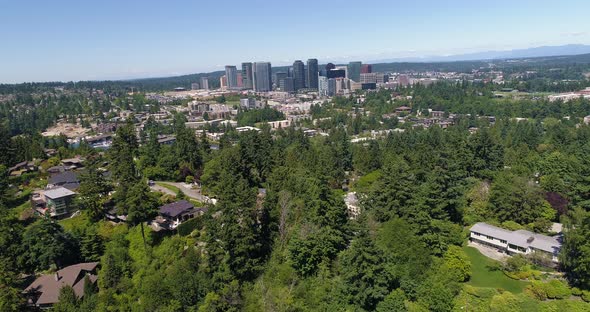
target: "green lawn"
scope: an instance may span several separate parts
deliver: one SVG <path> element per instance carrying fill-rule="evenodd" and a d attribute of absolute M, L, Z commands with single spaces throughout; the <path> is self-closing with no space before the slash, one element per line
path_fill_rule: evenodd
<path fill-rule="evenodd" d="M 179 188 L 173 185 L 167 183 L 161 182 L 156 182 L 156 184 L 169 190 L 175 193 L 178 193 L 179 189 Z"/>
<path fill-rule="evenodd" d="M 88 216 L 84 213 L 83 213 L 79 215 L 71 218 L 67 218 L 59 220 L 58 222 L 66 231 L 73 232 L 77 230 L 81 230 L 87 226 L 90 221 L 89 222 Z"/>
<path fill-rule="evenodd" d="M 483 255 L 475 248 L 467 246 L 463 248 L 471 260 L 472 268 L 472 275 L 468 284 L 477 287 L 483 287 L 500 288 L 515 293 L 521 293 L 523 289 L 530 283 L 522 281 L 514 280 L 504 275 L 502 271 L 490 269 L 498 262 L 488 258 Z"/>

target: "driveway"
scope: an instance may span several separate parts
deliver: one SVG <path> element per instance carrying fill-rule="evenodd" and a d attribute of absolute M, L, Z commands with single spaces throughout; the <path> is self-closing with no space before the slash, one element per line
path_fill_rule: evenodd
<path fill-rule="evenodd" d="M 468 246 L 476 248 L 482 254 L 487 257 L 501 262 L 504 263 L 509 256 L 507 254 L 500 252 L 496 249 L 482 245 L 475 243 L 470 241 L 469 243 L 468 241 Z"/>
<path fill-rule="evenodd" d="M 193 189 L 192 185 L 184 183 L 174 182 L 159 181 L 155 181 L 154 185 L 150 186 L 151 189 L 155 191 L 161 192 L 165 194 L 176 195 L 175 192 L 168 189 L 157 184 L 158 183 L 165 183 L 176 187 L 180 189 L 186 196 L 203 203 L 211 203 L 215 204 L 216 200 L 201 194 L 199 189 Z"/>

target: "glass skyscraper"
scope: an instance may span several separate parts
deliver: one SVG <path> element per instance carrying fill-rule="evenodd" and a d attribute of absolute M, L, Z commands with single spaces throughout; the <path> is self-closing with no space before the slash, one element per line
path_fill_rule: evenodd
<path fill-rule="evenodd" d="M 230 89 L 234 89 L 238 88 L 237 75 L 237 70 L 236 66 L 225 66 L 225 73 L 227 81 L 227 87 Z"/>
<path fill-rule="evenodd" d="M 305 88 L 305 73 L 304 64 L 301 60 L 296 60 L 293 64 L 293 69 L 294 87 L 295 91 L 297 91 Z"/>
<path fill-rule="evenodd" d="M 258 92 L 265 92 L 272 91 L 272 85 L 271 62 L 257 62 L 253 64 L 253 76 L 254 90 Z"/>
<path fill-rule="evenodd" d="M 350 62 L 347 69 L 348 73 L 348 78 L 356 82 L 360 82 L 360 76 L 362 64 L 362 62 Z"/>
<path fill-rule="evenodd" d="M 318 60 L 316 59 L 308 59 L 307 62 L 307 87 L 311 89 L 318 89 L 318 77 L 319 71 Z"/>
<path fill-rule="evenodd" d="M 250 62 L 244 62 L 246 63 L 242 63 L 242 71 L 241 71 L 243 87 L 245 89 L 253 89 L 253 72 L 252 63 Z"/>

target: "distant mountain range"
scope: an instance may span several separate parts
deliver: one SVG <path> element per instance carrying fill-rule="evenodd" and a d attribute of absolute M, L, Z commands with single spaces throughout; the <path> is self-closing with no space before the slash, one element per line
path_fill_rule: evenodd
<path fill-rule="evenodd" d="M 524 58 L 558 56 L 574 55 L 590 53 L 590 45 L 576 44 L 568 44 L 570 45 L 554 46 L 545 46 L 523 49 L 518 49 L 502 51 L 490 51 L 444 56 L 434 56 L 416 57 L 398 58 L 384 59 L 368 61 L 367 63 L 380 63 L 403 62 L 442 62 L 465 61 L 503 59 Z"/>

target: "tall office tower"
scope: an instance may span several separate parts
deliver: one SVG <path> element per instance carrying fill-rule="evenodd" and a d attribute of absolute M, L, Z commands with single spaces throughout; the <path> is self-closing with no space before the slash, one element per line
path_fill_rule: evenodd
<path fill-rule="evenodd" d="M 343 79 L 341 78 L 332 78 L 328 79 L 328 81 L 327 96 L 332 96 L 336 95 L 337 85 L 337 79 Z"/>
<path fill-rule="evenodd" d="M 257 62 L 253 64 L 253 78 L 254 90 L 258 92 L 267 92 L 272 91 L 271 62 Z"/>
<path fill-rule="evenodd" d="M 191 90 L 198 90 L 200 87 L 198 82 L 193 82 L 195 83 L 191 83 Z"/>
<path fill-rule="evenodd" d="M 332 63 L 328 63 L 325 67 L 326 71 L 328 71 L 336 68 L 336 66 Z"/>
<path fill-rule="evenodd" d="M 362 64 L 360 73 L 363 74 L 372 73 L 372 65 L 370 64 Z"/>
<path fill-rule="evenodd" d="M 360 76 L 360 83 L 376 83 L 377 81 L 377 74 L 375 73 L 361 73 Z M 383 78 L 382 76 L 381 78 Z"/>
<path fill-rule="evenodd" d="M 362 63 L 360 62 L 351 62 L 348 64 L 347 71 L 347 78 L 348 78 L 356 82 L 360 82 L 360 76 Z"/>
<path fill-rule="evenodd" d="M 227 81 L 227 85 L 228 89 L 237 89 L 237 70 L 236 66 L 225 66 L 225 74 Z"/>
<path fill-rule="evenodd" d="M 285 77 L 279 81 L 279 86 L 282 92 L 294 92 L 294 78 L 292 77 Z"/>
<path fill-rule="evenodd" d="M 253 76 L 252 63 L 250 62 L 245 62 L 243 63 L 242 64 L 242 69 L 241 73 L 243 85 L 244 90 L 245 89 L 253 89 Z"/>
<path fill-rule="evenodd" d="M 328 78 L 324 76 L 320 76 L 319 78 L 318 76 L 318 92 L 319 96 L 328 96 Z"/>
<path fill-rule="evenodd" d="M 278 72 L 273 76 L 275 76 L 274 83 L 278 86 L 280 85 L 280 81 L 283 79 L 288 77 L 288 73 L 286 72 Z"/>
<path fill-rule="evenodd" d="M 318 72 L 319 68 L 317 59 L 308 59 L 307 62 L 307 87 L 311 89 L 318 89 Z"/>
<path fill-rule="evenodd" d="M 201 85 L 200 83 L 201 88 L 207 90 L 209 89 L 208 78 L 209 77 L 201 77 Z"/>
<path fill-rule="evenodd" d="M 243 78 L 241 72 L 242 71 L 238 71 L 237 76 L 237 85 L 238 89 L 243 89 Z"/>
<path fill-rule="evenodd" d="M 305 75 L 304 64 L 301 60 L 296 60 L 293 64 L 293 71 L 294 85 L 295 91 L 297 91 L 305 88 Z"/>
<path fill-rule="evenodd" d="M 220 77 L 220 88 L 223 89 L 227 89 L 227 77 L 228 76 L 224 75 Z"/>

